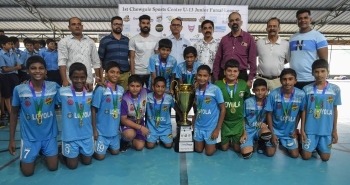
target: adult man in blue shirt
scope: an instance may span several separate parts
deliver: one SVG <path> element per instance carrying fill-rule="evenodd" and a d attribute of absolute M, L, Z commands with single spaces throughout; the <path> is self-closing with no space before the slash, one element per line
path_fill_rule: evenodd
<path fill-rule="evenodd" d="M 172 35 L 168 36 L 168 40 L 169 38 L 171 40 L 173 45 L 172 48 L 170 55 L 175 57 L 177 61 L 177 65 L 178 64 L 185 61 L 183 56 L 183 52 L 186 47 L 191 46 L 191 43 L 181 35 L 182 28 L 183 28 L 182 24 L 182 20 L 180 18 L 176 18 L 171 21 L 170 29 L 172 33 Z"/>

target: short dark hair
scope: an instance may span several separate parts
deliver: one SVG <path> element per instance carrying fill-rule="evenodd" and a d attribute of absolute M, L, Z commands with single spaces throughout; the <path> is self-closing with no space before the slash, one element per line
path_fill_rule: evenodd
<path fill-rule="evenodd" d="M 201 27 L 203 30 L 204 25 L 208 23 L 210 23 L 214 29 L 214 25 L 213 21 L 209 20 L 205 20 L 201 23 Z"/>
<path fill-rule="evenodd" d="M 5 32 L 4 30 L 0 30 L 0 32 L 6 33 Z"/>
<path fill-rule="evenodd" d="M 143 22 L 141 21 L 145 19 L 150 21 L 150 16 L 148 15 L 141 15 L 139 18 L 139 23 Z"/>
<path fill-rule="evenodd" d="M 132 74 L 134 75 L 130 75 L 128 79 L 128 85 L 129 85 L 134 82 L 139 83 L 142 85 L 143 84 L 142 80 L 140 76 L 136 74 Z"/>
<path fill-rule="evenodd" d="M 189 46 L 185 48 L 183 54 L 184 59 L 188 53 L 189 54 L 192 53 L 196 58 L 197 56 L 197 52 L 196 48 L 192 46 Z"/>
<path fill-rule="evenodd" d="M 259 86 L 265 86 L 267 89 L 267 83 L 264 79 L 260 78 L 259 78 L 255 80 L 253 84 L 253 89 L 257 88 Z"/>
<path fill-rule="evenodd" d="M 274 17 L 270 18 L 267 22 L 267 26 L 268 26 L 270 21 L 272 20 L 276 20 L 278 22 L 278 26 L 280 26 L 280 19 L 277 18 L 277 17 Z"/>
<path fill-rule="evenodd" d="M 280 76 L 281 80 L 283 76 L 289 74 L 291 74 L 293 76 L 297 79 L 297 75 L 295 70 L 291 68 L 285 68 L 281 71 Z"/>
<path fill-rule="evenodd" d="M 229 14 L 228 19 L 229 19 L 231 15 L 236 13 L 237 14 L 240 16 L 241 19 L 241 14 L 237 11 L 238 12 L 233 12 Z"/>
<path fill-rule="evenodd" d="M 87 69 L 86 67 L 83 63 L 77 62 L 73 63 L 69 68 L 69 77 L 71 77 L 75 71 L 84 71 L 84 72 L 87 77 Z"/>
<path fill-rule="evenodd" d="M 120 70 L 121 70 L 120 67 L 120 65 L 115 61 L 109 61 L 105 66 L 105 72 L 107 72 L 112 68 L 116 67 Z"/>
<path fill-rule="evenodd" d="M 206 71 L 210 74 L 211 74 L 211 70 L 209 66 L 207 65 L 202 65 L 197 68 L 197 73 L 201 70 L 205 70 Z"/>
<path fill-rule="evenodd" d="M 44 59 L 40 56 L 32 56 L 28 58 L 26 62 L 26 69 L 29 69 L 32 64 L 34 63 L 38 63 L 42 64 L 45 68 L 46 70 L 46 63 Z"/>
<path fill-rule="evenodd" d="M 1 49 L 3 44 L 4 46 L 6 43 L 13 42 L 8 38 L 10 37 L 4 36 L 0 36 L 0 45 Z"/>
<path fill-rule="evenodd" d="M 111 23 L 112 25 L 114 20 L 119 20 L 123 21 L 123 19 L 119 16 L 115 16 L 111 18 Z"/>
<path fill-rule="evenodd" d="M 162 48 L 167 48 L 172 49 L 172 41 L 166 38 L 159 40 L 159 44 L 157 45 L 159 45 L 159 49 Z"/>
<path fill-rule="evenodd" d="M 326 68 L 327 72 L 329 69 L 329 65 L 327 61 L 323 59 L 317 59 L 319 60 L 315 60 L 312 65 L 312 73 L 315 69 L 322 68 Z"/>
<path fill-rule="evenodd" d="M 44 47 L 46 46 L 46 44 L 45 40 L 41 39 L 40 41 L 39 39 L 39 43 Z"/>
<path fill-rule="evenodd" d="M 182 25 L 182 19 L 178 17 L 176 18 L 175 18 L 171 20 L 171 25 L 173 21 L 176 20 L 180 21 L 181 23 L 180 24 Z"/>
<path fill-rule="evenodd" d="M 37 40 L 34 40 L 34 44 L 39 44 L 41 43 Z"/>
<path fill-rule="evenodd" d="M 166 79 L 162 76 L 157 76 L 154 80 L 153 86 L 154 84 L 154 87 L 156 83 L 160 82 L 164 82 L 165 86 L 166 84 Z"/>
<path fill-rule="evenodd" d="M 29 44 L 30 44 L 34 45 L 34 41 L 33 40 L 28 38 L 29 39 L 24 40 L 24 45 Z"/>
<path fill-rule="evenodd" d="M 310 17 L 311 15 L 311 11 L 308 9 L 301 9 L 297 11 L 296 14 L 296 18 L 298 18 L 298 15 L 304 13 L 308 13 Z"/>
<path fill-rule="evenodd" d="M 52 42 L 56 43 L 56 41 L 52 39 L 47 39 L 46 42 L 47 45 Z"/>
<path fill-rule="evenodd" d="M 19 39 L 16 37 L 10 37 L 8 38 L 12 41 L 11 42 L 15 43 L 14 44 L 19 42 Z"/>
<path fill-rule="evenodd" d="M 70 24 L 71 19 L 76 18 L 80 20 L 80 22 L 82 22 L 80 18 L 76 17 L 71 17 L 69 20 L 69 26 Z"/>
<path fill-rule="evenodd" d="M 240 64 L 237 60 L 233 59 L 228 59 L 230 60 L 226 61 L 224 68 L 224 70 L 225 70 L 230 67 L 232 68 L 236 68 L 240 69 Z"/>

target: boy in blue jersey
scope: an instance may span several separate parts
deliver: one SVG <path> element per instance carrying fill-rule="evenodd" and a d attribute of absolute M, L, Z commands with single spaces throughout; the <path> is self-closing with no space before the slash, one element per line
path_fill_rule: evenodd
<path fill-rule="evenodd" d="M 206 155 L 210 156 L 214 154 L 216 150 L 216 145 L 218 136 L 226 113 L 226 110 L 223 97 L 222 92 L 219 87 L 215 85 L 210 83 L 210 77 L 211 71 L 210 67 L 206 65 L 198 66 L 197 73 L 197 77 L 198 87 L 196 90 L 196 99 L 194 107 L 197 110 L 194 122 L 194 129 L 195 151 L 198 152 L 203 152 L 204 148 Z"/>
<path fill-rule="evenodd" d="M 136 75 L 131 75 L 128 80 L 128 91 L 125 92 L 122 98 L 121 113 L 121 126 L 122 136 L 120 144 L 120 151 L 124 153 L 127 149 L 128 142 L 132 140 L 132 145 L 135 150 L 141 150 L 145 147 L 146 136 L 150 133 L 149 129 L 145 125 L 145 115 L 146 109 L 147 93 L 150 91 L 146 88 L 142 88 L 142 80 L 140 76 Z"/>
<path fill-rule="evenodd" d="M 58 150 L 56 138 L 58 134 L 58 128 L 54 106 L 57 102 L 57 97 L 58 87 L 56 83 L 43 80 L 46 74 L 46 65 L 44 60 L 39 56 L 33 56 L 28 59 L 26 64 L 27 72 L 30 76 L 30 81 L 26 84 L 22 84 L 15 87 L 14 92 L 10 124 L 10 140 L 8 148 L 11 155 L 16 155 L 16 151 L 15 132 L 17 124 L 18 114 L 20 115 L 21 148 L 20 149 L 21 171 L 24 176 L 31 176 L 34 172 L 35 160 L 40 151 L 46 156 L 46 161 L 48 169 L 52 171 L 57 170 L 58 164 Z"/>
<path fill-rule="evenodd" d="M 297 158 L 299 155 L 298 147 L 298 143 L 296 139 L 297 135 L 297 131 L 298 121 L 300 117 L 301 113 L 304 109 L 305 99 L 305 93 L 301 90 L 294 87 L 297 77 L 296 73 L 293 69 L 287 68 L 283 69 L 280 75 L 280 79 L 282 86 L 270 92 L 268 97 L 266 106 L 265 110 L 267 111 L 267 121 L 269 129 L 271 130 L 272 136 L 270 140 L 266 145 L 266 156 L 273 156 L 276 150 L 276 147 L 280 141 L 283 147 L 287 148 L 289 155 L 293 158 Z"/>
<path fill-rule="evenodd" d="M 148 69 L 151 75 L 149 81 L 149 87 L 147 87 L 151 90 L 154 90 L 154 79 L 158 76 L 163 76 L 166 80 L 166 92 L 170 94 L 170 83 L 175 79 L 176 67 L 177 63 L 176 59 L 172 56 L 170 54 L 172 47 L 172 42 L 168 39 L 161 39 L 158 44 L 159 46 L 159 53 L 151 56 L 149 63 Z"/>
<path fill-rule="evenodd" d="M 87 76 L 87 70 L 85 65 L 81 63 L 77 62 L 71 65 L 69 69 L 69 77 L 72 83 L 72 86 L 61 87 L 60 90 L 59 99 L 62 105 L 62 151 L 66 164 L 69 169 L 73 169 L 77 168 L 78 164 L 78 158 L 80 154 L 82 164 L 87 165 L 91 163 L 93 152 L 94 154 L 93 145 L 93 136 L 91 112 L 91 108 L 92 92 L 88 92 L 85 88 Z"/>
<path fill-rule="evenodd" d="M 308 85 L 303 88 L 306 95 L 306 100 L 305 109 L 303 113 L 303 117 L 301 129 L 302 143 L 302 150 L 301 154 L 303 159 L 307 160 L 311 158 L 313 150 L 317 149 L 318 153 L 323 161 L 328 161 L 330 158 L 332 144 L 336 144 L 338 140 L 337 127 L 337 121 L 338 115 L 337 106 L 341 104 L 340 88 L 336 85 L 326 81 L 326 78 L 329 72 L 328 70 L 329 66 L 327 61 L 323 59 L 318 59 L 312 65 L 312 74 L 315 78 L 315 82 Z"/>
<path fill-rule="evenodd" d="M 26 49 L 24 50 L 20 56 L 20 60 L 22 64 L 22 70 L 18 71 L 19 73 L 19 78 L 20 82 L 22 82 L 30 79 L 30 77 L 26 72 L 26 61 L 27 61 L 29 57 L 39 55 L 34 50 L 33 44 L 34 46 L 34 41 L 30 39 L 27 39 L 24 43 Z"/>
<path fill-rule="evenodd" d="M 178 61 L 179 64 L 177 65 L 176 70 L 176 78 L 177 78 L 179 83 L 182 84 L 193 84 L 194 82 L 194 78 L 197 72 L 198 67 L 202 65 L 202 63 L 196 61 L 197 56 L 197 52 L 196 48 L 195 48 L 191 46 L 185 48 L 183 53 L 185 61 L 180 63 L 180 61 Z"/>
<path fill-rule="evenodd" d="M 258 79 L 254 81 L 253 87 L 253 91 L 255 94 L 255 96 L 249 98 L 244 101 L 244 109 L 245 127 L 247 138 L 241 138 L 241 152 L 243 159 L 247 159 L 251 157 L 253 150 L 254 140 L 259 140 L 264 142 L 268 142 L 271 138 L 271 132 L 268 128 L 266 122 L 266 113 L 265 109 L 267 100 L 266 101 L 266 97 L 268 92 L 267 86 L 267 82 L 263 79 Z"/>
<path fill-rule="evenodd" d="M 12 51 L 13 45 L 13 43 L 10 38 L 4 36 L 1 40 L 0 44 L 2 48 L 0 51 L 0 65 L 2 78 L 1 85 L 2 86 L 1 91 L 1 95 L 4 100 L 6 106 L 8 111 L 9 115 L 11 115 L 11 102 L 14 88 L 19 84 L 19 80 L 17 74 L 17 70 L 21 70 L 21 63 L 17 55 Z"/>
<path fill-rule="evenodd" d="M 108 80 L 106 83 L 107 87 L 99 86 L 95 89 L 92 100 L 92 122 L 94 134 L 95 146 L 95 153 L 94 157 L 98 160 L 103 160 L 105 157 L 107 148 L 113 156 L 119 154 L 120 140 L 118 132 L 120 124 L 120 110 L 122 97 L 124 93 L 124 87 L 117 85 L 118 80 L 120 76 L 120 68 L 118 62 L 108 62 L 105 67 L 105 73 Z"/>
<path fill-rule="evenodd" d="M 169 109 L 174 107 L 174 103 L 173 99 L 170 95 L 165 93 L 166 89 L 166 80 L 163 76 L 159 76 L 154 79 L 153 88 L 154 92 L 148 94 L 147 97 L 147 128 L 151 131 L 147 138 L 147 148 L 151 149 L 154 148 L 157 139 L 159 138 L 164 144 L 164 148 L 171 148 L 173 140 L 172 133 L 172 129 L 170 113 Z"/>
<path fill-rule="evenodd" d="M 43 57 L 46 62 L 47 66 L 47 80 L 50 81 L 55 81 L 57 84 L 62 85 L 62 81 L 61 76 L 59 71 L 58 60 L 58 54 L 56 50 L 56 44 L 55 40 L 51 39 L 47 39 L 46 41 L 47 45 L 47 49 L 43 50 L 42 49 L 39 53 L 41 57 Z"/>

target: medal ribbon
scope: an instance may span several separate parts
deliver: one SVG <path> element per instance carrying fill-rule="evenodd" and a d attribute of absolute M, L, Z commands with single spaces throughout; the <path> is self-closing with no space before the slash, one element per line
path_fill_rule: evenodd
<path fill-rule="evenodd" d="M 293 89 L 288 102 L 288 105 L 286 105 L 284 98 L 284 93 L 281 87 L 281 96 L 282 106 L 284 113 L 285 116 L 289 116 L 288 113 L 288 112 L 291 107 L 294 94 L 294 87 Z"/>
<path fill-rule="evenodd" d="M 164 77 L 166 72 L 166 68 L 168 61 L 170 57 L 167 57 L 166 62 L 164 67 L 163 68 L 161 56 L 159 54 L 159 72 L 158 76 L 162 76 Z M 163 76 L 162 74 L 161 72 L 163 72 Z"/>
<path fill-rule="evenodd" d="M 42 90 L 40 100 L 40 101 L 39 103 L 36 99 L 36 97 L 37 99 L 36 94 L 34 90 L 34 87 L 31 81 L 30 81 L 29 85 L 34 101 L 36 111 L 38 115 L 41 115 L 42 111 L 43 104 L 45 92 L 45 82 L 43 82 L 42 86 Z"/>
<path fill-rule="evenodd" d="M 202 105 L 205 97 L 205 93 L 209 86 L 209 82 L 208 84 L 207 82 L 205 90 L 203 92 L 202 97 L 200 102 L 200 98 L 197 98 L 198 105 L 197 110 L 197 114 L 200 114 L 200 110 L 202 109 Z M 200 87 L 198 87 L 198 95 L 200 95 Z"/>
<path fill-rule="evenodd" d="M 73 99 L 75 103 L 77 111 L 78 111 L 78 114 L 81 122 L 83 117 L 84 106 L 86 99 L 86 91 L 85 87 L 83 87 L 83 91 L 82 104 L 81 102 L 82 107 L 80 108 L 77 98 L 75 90 L 73 86 L 71 86 L 71 90 L 73 95 Z"/>
<path fill-rule="evenodd" d="M 315 102 L 316 110 L 319 111 L 323 102 L 325 92 L 327 88 L 328 82 L 326 82 L 322 91 L 321 97 L 320 98 L 317 96 L 320 96 L 316 93 L 317 89 L 316 82 L 314 83 L 314 87 L 313 91 L 314 89 Z"/>
<path fill-rule="evenodd" d="M 136 109 L 135 105 L 134 100 L 132 97 L 130 92 L 129 91 L 129 96 L 132 102 L 134 109 L 134 110 L 136 114 L 136 119 L 140 119 L 140 110 L 141 104 L 140 103 L 141 99 L 140 96 L 140 92 L 138 95 L 138 105 Z"/>
<path fill-rule="evenodd" d="M 160 118 L 160 114 L 162 105 L 164 100 L 164 93 L 162 97 L 161 103 L 158 110 L 157 109 L 157 100 L 155 96 L 154 97 L 154 107 L 156 118 Z"/>
<path fill-rule="evenodd" d="M 117 111 L 118 103 L 118 97 L 119 99 L 118 94 L 118 86 L 117 84 L 115 88 L 116 90 L 116 95 L 114 96 L 113 90 L 110 83 L 108 82 L 106 82 L 107 85 L 111 93 L 113 101 L 113 111 L 115 112 Z"/>
<path fill-rule="evenodd" d="M 266 98 L 264 98 L 262 108 L 259 112 L 258 105 L 256 99 L 255 100 L 256 102 L 255 107 L 255 111 L 256 119 L 257 123 L 261 123 L 261 122 L 264 118 L 264 114 L 265 110 L 264 110 L 266 103 Z"/>
<path fill-rule="evenodd" d="M 234 91 L 235 92 L 231 93 L 231 90 L 226 80 L 226 88 L 229 95 L 230 99 L 232 103 L 232 106 L 234 106 L 234 96 L 236 92 L 237 86 L 238 86 L 237 83 L 238 85 L 238 80 L 235 80 L 234 83 Z"/>

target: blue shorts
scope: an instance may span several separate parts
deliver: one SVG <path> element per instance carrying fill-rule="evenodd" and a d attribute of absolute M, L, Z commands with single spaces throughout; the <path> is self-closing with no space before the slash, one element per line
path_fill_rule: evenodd
<path fill-rule="evenodd" d="M 293 150 L 297 148 L 298 148 L 298 144 L 296 139 L 295 138 L 285 139 L 281 139 L 283 138 L 279 139 L 280 140 L 280 144 L 284 147 L 289 150 Z M 269 141 L 266 144 L 266 146 L 270 147 L 274 145 Z"/>
<path fill-rule="evenodd" d="M 94 152 L 93 148 L 94 146 L 93 141 L 93 137 L 91 137 L 91 138 L 79 140 L 71 141 L 62 141 L 62 151 L 64 156 L 68 158 L 76 158 L 80 153 L 84 155 L 85 156 L 92 156 Z"/>
<path fill-rule="evenodd" d="M 57 143 L 56 138 L 52 138 L 52 139 L 42 141 L 38 141 L 30 142 L 32 141 L 21 140 L 20 156 L 20 160 L 25 163 L 33 163 L 35 160 L 41 149 L 42 151 L 42 153 L 46 156 L 54 156 L 58 154 L 58 147 Z"/>
<path fill-rule="evenodd" d="M 205 141 L 207 145 L 208 144 L 215 144 L 217 143 L 216 139 L 211 138 L 211 133 L 212 135 L 213 130 L 202 130 L 195 128 L 194 129 L 194 140 L 198 142 L 202 142 Z"/>
<path fill-rule="evenodd" d="M 240 145 L 240 147 L 241 149 L 248 146 L 254 146 L 254 140 L 259 140 L 259 135 L 258 135 L 261 129 L 261 128 L 258 129 L 253 132 L 249 133 L 248 134 L 248 139 L 245 143 Z"/>
<path fill-rule="evenodd" d="M 109 148 L 111 148 L 113 150 L 119 150 L 120 146 L 120 139 L 119 135 L 115 136 L 109 137 L 102 136 L 98 136 L 98 137 L 94 144 L 95 144 L 94 147 L 95 153 L 100 154 L 106 154 L 106 150 Z"/>
<path fill-rule="evenodd" d="M 173 138 L 172 134 L 171 129 L 170 129 L 160 134 L 152 134 L 152 131 L 147 137 L 147 142 L 154 143 L 155 143 L 158 138 L 159 136 L 159 138 L 164 144 L 168 144 L 173 142 Z"/>
<path fill-rule="evenodd" d="M 332 136 L 326 136 L 310 135 L 306 135 L 307 139 L 307 141 L 306 143 L 302 143 L 302 149 L 308 152 L 313 152 L 316 148 L 322 153 L 328 154 L 331 153 L 332 143 Z"/>

